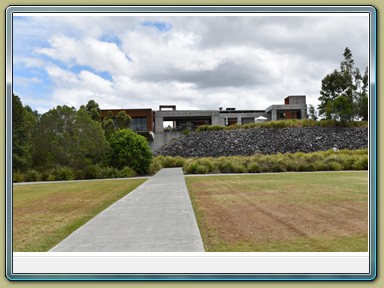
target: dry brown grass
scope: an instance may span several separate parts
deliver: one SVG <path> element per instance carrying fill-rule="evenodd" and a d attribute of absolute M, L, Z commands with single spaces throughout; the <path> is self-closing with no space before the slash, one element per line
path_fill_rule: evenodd
<path fill-rule="evenodd" d="M 368 185 L 367 172 L 330 172 L 326 173 L 294 173 L 233 176 L 187 177 L 187 183 L 195 210 L 206 251 L 301 251 L 305 252 L 314 251 L 367 251 L 368 247 L 367 233 L 368 229 Z"/>
<path fill-rule="evenodd" d="M 28 251 L 47 251 L 75 230 L 113 203 L 127 194 L 146 180 L 144 179 L 131 179 L 127 180 L 118 180 L 108 181 L 104 180 L 96 181 L 76 182 L 22 185 L 14 185 L 13 190 L 13 249 L 15 252 Z"/>

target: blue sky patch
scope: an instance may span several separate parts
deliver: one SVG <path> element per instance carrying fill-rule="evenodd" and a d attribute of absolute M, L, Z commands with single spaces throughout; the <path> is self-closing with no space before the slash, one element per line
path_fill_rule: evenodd
<path fill-rule="evenodd" d="M 80 65 L 76 65 L 72 67 L 70 67 L 70 71 L 76 74 L 78 74 L 82 71 L 88 71 L 93 73 L 109 81 L 113 81 L 112 77 L 109 72 L 103 71 L 98 71 L 92 67 L 88 66 Z"/>
<path fill-rule="evenodd" d="M 147 27 L 154 27 L 158 29 L 158 30 L 162 32 L 166 32 L 172 29 L 172 25 L 171 23 L 156 21 L 147 21 L 149 20 L 142 22 L 141 25 Z"/>
<path fill-rule="evenodd" d="M 104 35 L 98 39 L 101 41 L 104 42 L 115 43 L 119 48 L 122 44 L 122 42 L 118 36 L 111 34 L 107 34 L 109 35 Z"/>

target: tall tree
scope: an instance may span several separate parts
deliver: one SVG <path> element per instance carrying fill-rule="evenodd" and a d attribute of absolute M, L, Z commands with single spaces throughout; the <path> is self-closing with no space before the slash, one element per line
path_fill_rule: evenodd
<path fill-rule="evenodd" d="M 318 118 L 316 111 L 316 110 L 312 104 L 309 105 L 308 114 L 309 118 L 315 120 L 315 122 Z"/>
<path fill-rule="evenodd" d="M 109 140 L 111 135 L 116 131 L 116 128 L 113 113 L 112 111 L 108 111 L 107 114 L 107 115 L 103 120 L 102 126 L 106 136 L 107 140 Z"/>
<path fill-rule="evenodd" d="M 343 55 L 344 58 L 340 64 L 340 71 L 336 69 L 331 73 L 326 75 L 322 80 L 321 85 L 320 97 L 319 98 L 320 103 L 318 107 L 319 115 L 323 116 L 327 119 L 333 119 L 346 121 L 350 121 L 360 117 L 364 119 L 366 118 L 363 110 L 367 108 L 364 105 L 367 95 L 365 87 L 362 83 L 364 82 L 359 70 L 360 69 L 354 67 L 354 62 L 351 50 L 346 46 Z M 368 108 L 365 112 L 368 113 Z"/>
<path fill-rule="evenodd" d="M 119 111 L 116 117 L 116 125 L 118 130 L 120 129 L 124 129 L 129 128 L 132 118 L 123 110 L 121 111 Z"/>
<path fill-rule="evenodd" d="M 87 112 L 91 117 L 94 121 L 101 121 L 101 116 L 100 111 L 99 104 L 93 100 L 89 100 L 85 107 L 85 108 Z"/>
<path fill-rule="evenodd" d="M 42 169 L 47 169 L 59 166 L 68 166 L 72 168 L 81 168 L 87 164 L 99 162 L 107 151 L 108 145 L 100 124 L 92 120 L 91 116 L 82 108 L 77 112 L 75 108 L 66 106 L 58 106 L 42 115 L 34 134 L 33 141 L 33 161 L 36 166 Z"/>
<path fill-rule="evenodd" d="M 12 99 L 12 158 L 12 162 L 13 170 L 17 170 L 24 171 L 31 167 L 32 161 L 31 154 L 32 144 L 31 140 L 32 136 L 32 132 L 36 124 L 38 117 L 38 113 L 34 111 L 28 106 L 23 107 L 23 105 L 20 99 L 17 95 L 13 94 Z"/>
<path fill-rule="evenodd" d="M 368 99 L 368 67 L 366 67 L 365 71 L 363 76 L 361 75 L 359 70 L 357 68 L 356 71 L 356 90 L 354 95 L 355 101 L 355 110 L 357 114 L 357 116 L 361 118 L 364 121 L 368 121 L 369 102 Z"/>

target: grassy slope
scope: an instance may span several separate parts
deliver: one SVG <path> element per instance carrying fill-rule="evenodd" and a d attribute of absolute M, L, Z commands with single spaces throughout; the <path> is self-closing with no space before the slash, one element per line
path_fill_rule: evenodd
<path fill-rule="evenodd" d="M 144 179 L 132 179 L 130 180 L 96 181 L 57 183 L 38 184 L 30 185 L 14 185 L 13 190 L 13 249 L 15 252 L 40 251 L 47 251 L 74 231 L 110 205 L 127 194 L 146 180 Z"/>
<path fill-rule="evenodd" d="M 206 251 L 247 251 L 310 252 L 314 251 L 333 252 L 367 251 L 368 211 L 367 205 L 368 197 L 368 173 L 364 172 L 300 173 L 267 174 L 234 176 L 185 177 L 196 214 Z"/>

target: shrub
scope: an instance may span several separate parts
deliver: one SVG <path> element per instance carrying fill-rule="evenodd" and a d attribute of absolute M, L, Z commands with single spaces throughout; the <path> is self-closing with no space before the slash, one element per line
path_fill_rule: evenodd
<path fill-rule="evenodd" d="M 210 173 L 217 172 L 219 171 L 215 164 L 215 162 L 213 158 L 207 157 L 205 158 L 201 158 L 197 159 L 197 163 L 200 165 L 205 167 L 207 171 L 206 173 Z"/>
<path fill-rule="evenodd" d="M 74 170 L 69 167 L 65 167 L 65 166 L 57 169 L 54 174 L 55 174 L 55 180 L 73 180 L 75 179 L 75 175 Z"/>
<path fill-rule="evenodd" d="M 27 182 L 32 182 L 39 181 L 41 180 L 41 176 L 38 171 L 34 170 L 35 169 L 31 169 L 26 172 L 24 180 Z"/>
<path fill-rule="evenodd" d="M 110 144 L 110 149 L 108 157 L 110 165 L 115 168 L 122 169 L 127 166 L 130 167 L 139 174 L 147 174 L 153 157 L 148 142 L 145 137 L 141 136 L 129 129 L 121 129 L 112 134 L 109 140 Z"/>
<path fill-rule="evenodd" d="M 137 172 L 130 167 L 127 166 L 123 168 L 120 172 L 120 177 L 127 178 L 133 177 L 137 176 Z"/>
<path fill-rule="evenodd" d="M 330 162 L 329 161 L 325 167 L 326 170 L 334 171 L 338 171 L 343 169 L 343 167 L 340 163 L 333 161 Z"/>
<path fill-rule="evenodd" d="M 17 170 L 15 171 L 13 171 L 12 178 L 13 178 L 13 182 L 15 183 L 19 182 L 23 182 L 25 181 L 24 178 L 24 174 Z"/>
<path fill-rule="evenodd" d="M 98 179 L 100 175 L 100 171 L 101 169 L 99 165 L 90 165 L 86 167 L 85 171 L 84 175 L 85 173 L 84 179 Z"/>
<path fill-rule="evenodd" d="M 355 163 L 353 165 L 353 169 L 356 170 L 367 170 L 368 168 L 368 157 L 366 154 L 365 156 L 359 157 Z"/>
<path fill-rule="evenodd" d="M 174 157 L 166 156 L 168 157 L 164 157 L 160 158 L 161 162 L 161 166 L 165 168 L 182 167 L 183 167 L 184 163 L 185 160 L 182 157 L 178 156 Z"/>
<path fill-rule="evenodd" d="M 225 130 L 226 128 L 225 126 L 211 125 L 203 125 L 199 126 L 196 130 L 196 132 L 207 131 L 214 131 Z"/>
<path fill-rule="evenodd" d="M 300 120 L 296 119 L 291 119 L 287 120 L 282 120 L 250 123 L 242 125 L 238 124 L 227 126 L 222 126 L 202 125 L 196 129 L 197 132 L 204 131 L 231 130 L 238 129 L 265 128 L 277 128 L 300 127 L 367 127 L 369 123 L 362 121 L 357 121 L 345 122 L 333 120 L 324 120 L 316 121 L 312 119 L 304 119 Z"/>
<path fill-rule="evenodd" d="M 204 174 L 208 173 L 208 168 L 200 164 L 196 161 L 193 160 L 191 161 L 186 162 L 184 166 L 183 165 L 183 170 L 188 174 Z"/>
<path fill-rule="evenodd" d="M 84 170 L 78 169 L 77 169 L 74 171 L 75 175 L 75 179 L 77 180 L 81 180 L 85 179 L 85 174 Z"/>
<path fill-rule="evenodd" d="M 120 177 L 120 173 L 117 168 L 111 167 L 100 167 L 100 168 L 98 172 L 98 178 L 101 179 L 118 178 Z"/>
<path fill-rule="evenodd" d="M 149 174 L 152 175 L 156 174 L 157 172 L 163 168 L 161 164 L 161 161 L 158 157 L 161 157 L 159 156 L 157 157 L 153 159 L 153 160 L 149 168 Z"/>
<path fill-rule="evenodd" d="M 219 162 L 218 164 L 218 168 L 221 173 L 246 173 L 247 171 L 246 167 L 243 166 L 240 162 L 238 158 L 239 157 L 221 157 Z"/>
<path fill-rule="evenodd" d="M 163 167 L 180 167 L 177 165 L 183 165 L 183 169 L 185 173 L 194 174 L 217 173 L 251 173 L 274 172 L 299 171 L 322 171 L 327 170 L 331 171 L 344 170 L 368 170 L 368 149 L 354 150 L 342 150 L 335 152 L 331 150 L 308 153 L 303 152 L 267 155 L 260 154 L 252 156 L 236 156 L 213 158 L 214 157 L 194 158 L 171 157 L 157 156 L 151 165 L 151 173 L 155 173 Z"/>

